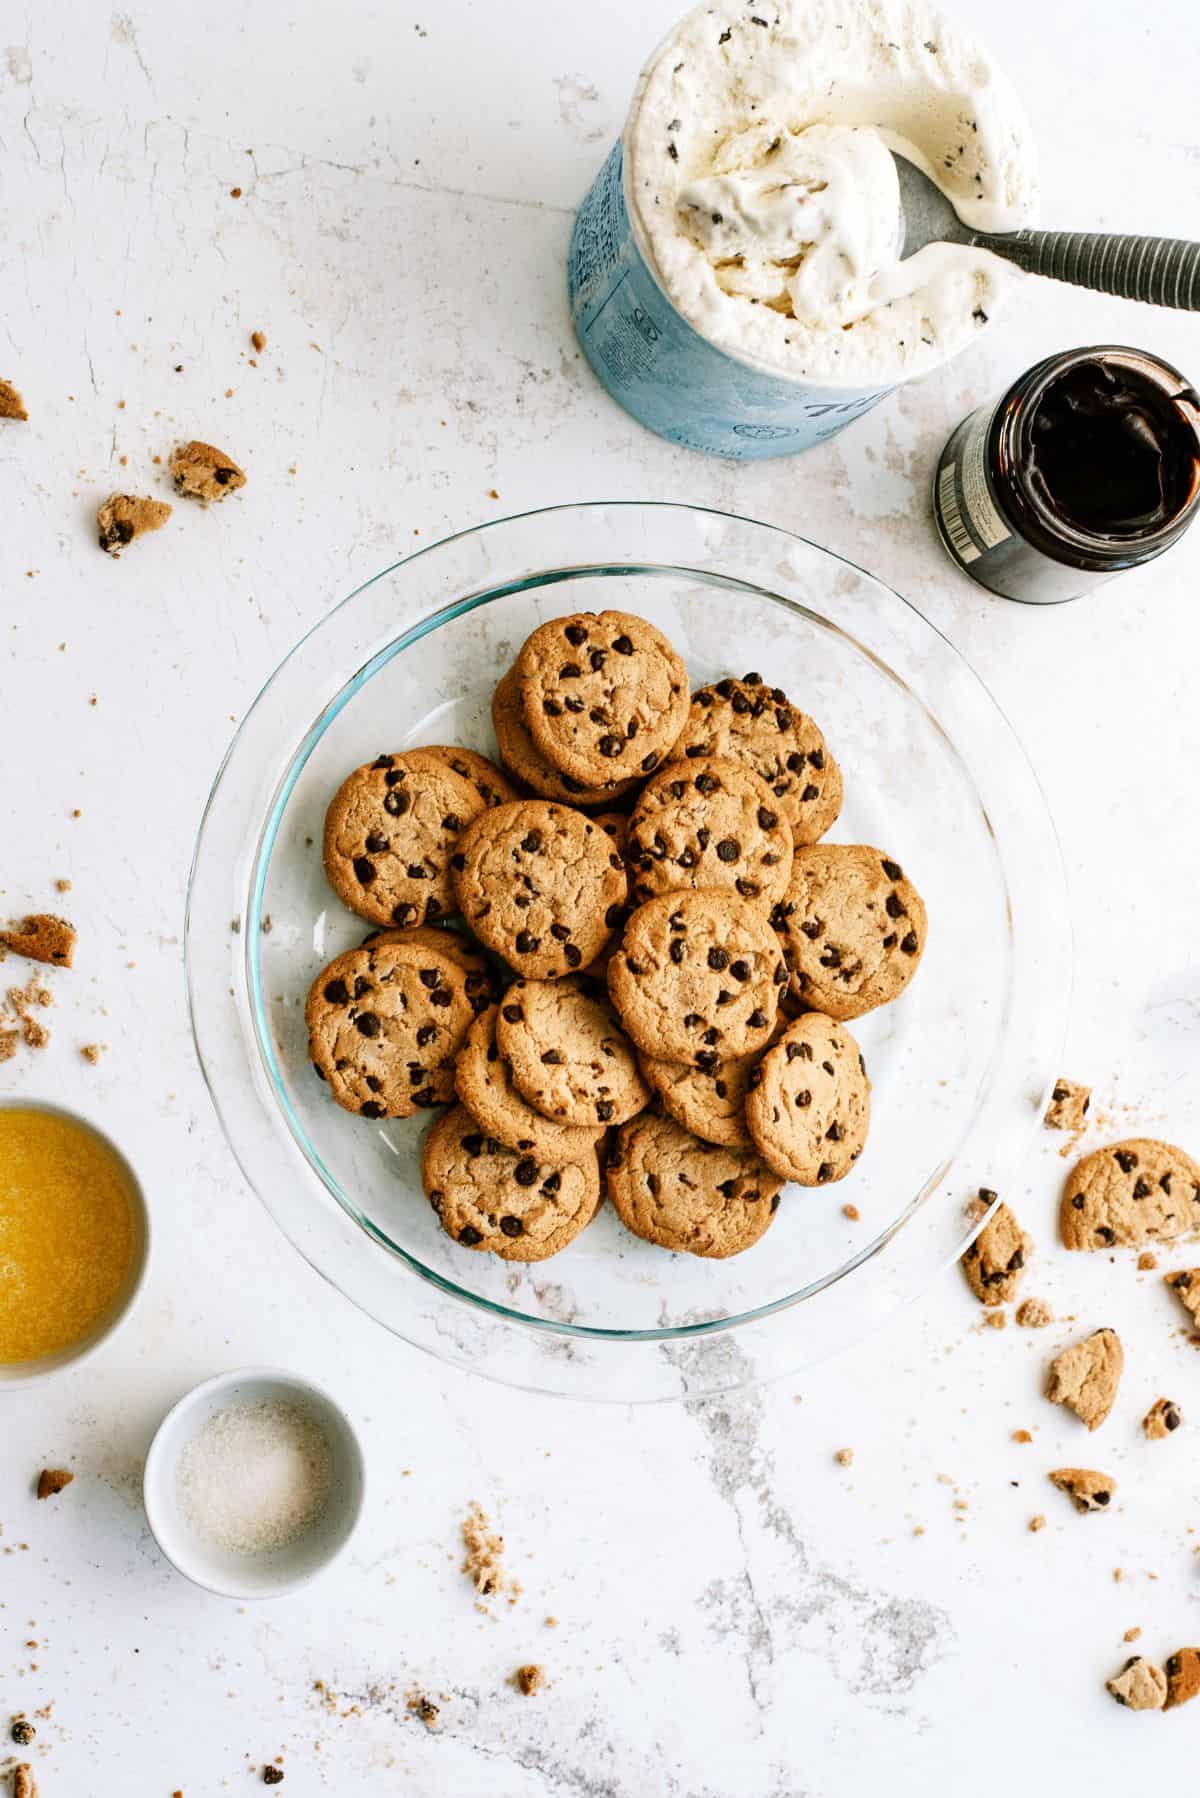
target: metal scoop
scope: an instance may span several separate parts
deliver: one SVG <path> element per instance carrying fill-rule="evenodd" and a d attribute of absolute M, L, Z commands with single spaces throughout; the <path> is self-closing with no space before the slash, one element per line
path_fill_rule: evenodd
<path fill-rule="evenodd" d="M 930 243 L 956 243 L 989 250 L 1029 272 L 1092 290 L 1178 309 L 1200 310 L 1200 243 L 1176 239 L 1117 234 L 1021 230 L 1009 233 L 979 232 L 964 224 L 939 188 L 909 160 L 893 151 L 899 180 L 903 231 L 903 260 Z"/>

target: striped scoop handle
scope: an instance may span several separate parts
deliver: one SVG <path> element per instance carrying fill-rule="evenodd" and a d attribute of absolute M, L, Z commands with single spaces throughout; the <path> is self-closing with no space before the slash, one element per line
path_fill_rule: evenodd
<path fill-rule="evenodd" d="M 1200 243 L 1177 239 L 1119 234 L 1022 230 L 1001 235 L 978 233 L 972 241 L 1032 273 L 1088 289 L 1178 309 L 1200 311 Z"/>

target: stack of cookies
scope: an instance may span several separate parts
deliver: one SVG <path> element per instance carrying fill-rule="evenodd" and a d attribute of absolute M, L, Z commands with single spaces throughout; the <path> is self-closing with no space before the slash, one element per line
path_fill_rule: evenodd
<path fill-rule="evenodd" d="M 339 1104 L 369 1119 L 398 1118 L 446 1105 L 423 1144 L 423 1182 L 443 1227 L 459 1244 L 517 1260 L 541 1260 L 566 1246 L 595 1215 L 603 1188 L 633 1234 L 670 1249 L 721 1258 L 752 1246 L 771 1224 L 785 1180 L 813 1186 L 843 1179 L 861 1156 L 869 1121 L 869 1079 L 847 1021 L 900 995 L 925 947 L 925 908 L 897 861 L 871 847 L 821 844 L 842 806 L 842 774 L 816 723 L 754 673 L 689 692 L 685 665 L 659 629 L 634 614 L 607 612 L 558 618 L 535 630 L 494 692 L 493 719 L 503 770 L 468 748 L 436 746 L 383 755 L 347 776 L 325 820 L 324 865 L 337 895 L 375 931 L 317 975 L 306 1005 L 312 1062 Z"/>

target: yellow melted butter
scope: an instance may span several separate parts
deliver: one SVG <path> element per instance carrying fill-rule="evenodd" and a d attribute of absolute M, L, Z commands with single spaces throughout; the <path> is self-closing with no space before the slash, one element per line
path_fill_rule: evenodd
<path fill-rule="evenodd" d="M 62 1115 L 32 1107 L 0 1107 L 0 1363 L 19 1363 L 58 1353 L 84 1337 L 110 1311 L 121 1292 L 135 1250 L 135 1222 L 128 1175 L 111 1149 L 87 1127 Z"/>

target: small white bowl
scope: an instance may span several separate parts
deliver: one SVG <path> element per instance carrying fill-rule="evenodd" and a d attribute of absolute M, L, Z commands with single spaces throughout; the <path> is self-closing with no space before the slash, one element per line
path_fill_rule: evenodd
<path fill-rule="evenodd" d="M 151 1233 L 149 1210 L 145 1194 L 131 1165 L 111 1137 L 87 1117 L 74 1109 L 17 1094 L 0 1100 L 0 1107 L 7 1109 L 30 1109 L 61 1116 L 95 1136 L 106 1146 L 125 1173 L 132 1210 L 133 1246 L 125 1281 L 108 1311 L 80 1338 L 55 1353 L 27 1361 L 0 1364 L 0 1393 L 28 1386 L 82 1364 L 117 1332 L 132 1310 L 144 1283 L 149 1260 Z"/>
<path fill-rule="evenodd" d="M 177 1570 L 194 1583 L 218 1595 L 244 1600 L 277 1597 L 307 1582 L 331 1563 L 347 1545 L 360 1519 L 365 1493 L 365 1467 L 361 1443 L 347 1415 L 328 1393 L 287 1371 L 268 1367 L 248 1367 L 217 1376 L 191 1390 L 168 1412 L 155 1435 L 144 1467 L 143 1494 L 146 1517 L 160 1550 Z M 215 1413 L 234 1403 L 254 1403 L 284 1400 L 311 1417 L 327 1440 L 331 1463 L 331 1485 L 326 1507 L 310 1529 L 282 1548 L 250 1554 L 223 1550 L 199 1537 L 183 1515 L 178 1498 L 178 1464 L 182 1452 Z"/>

